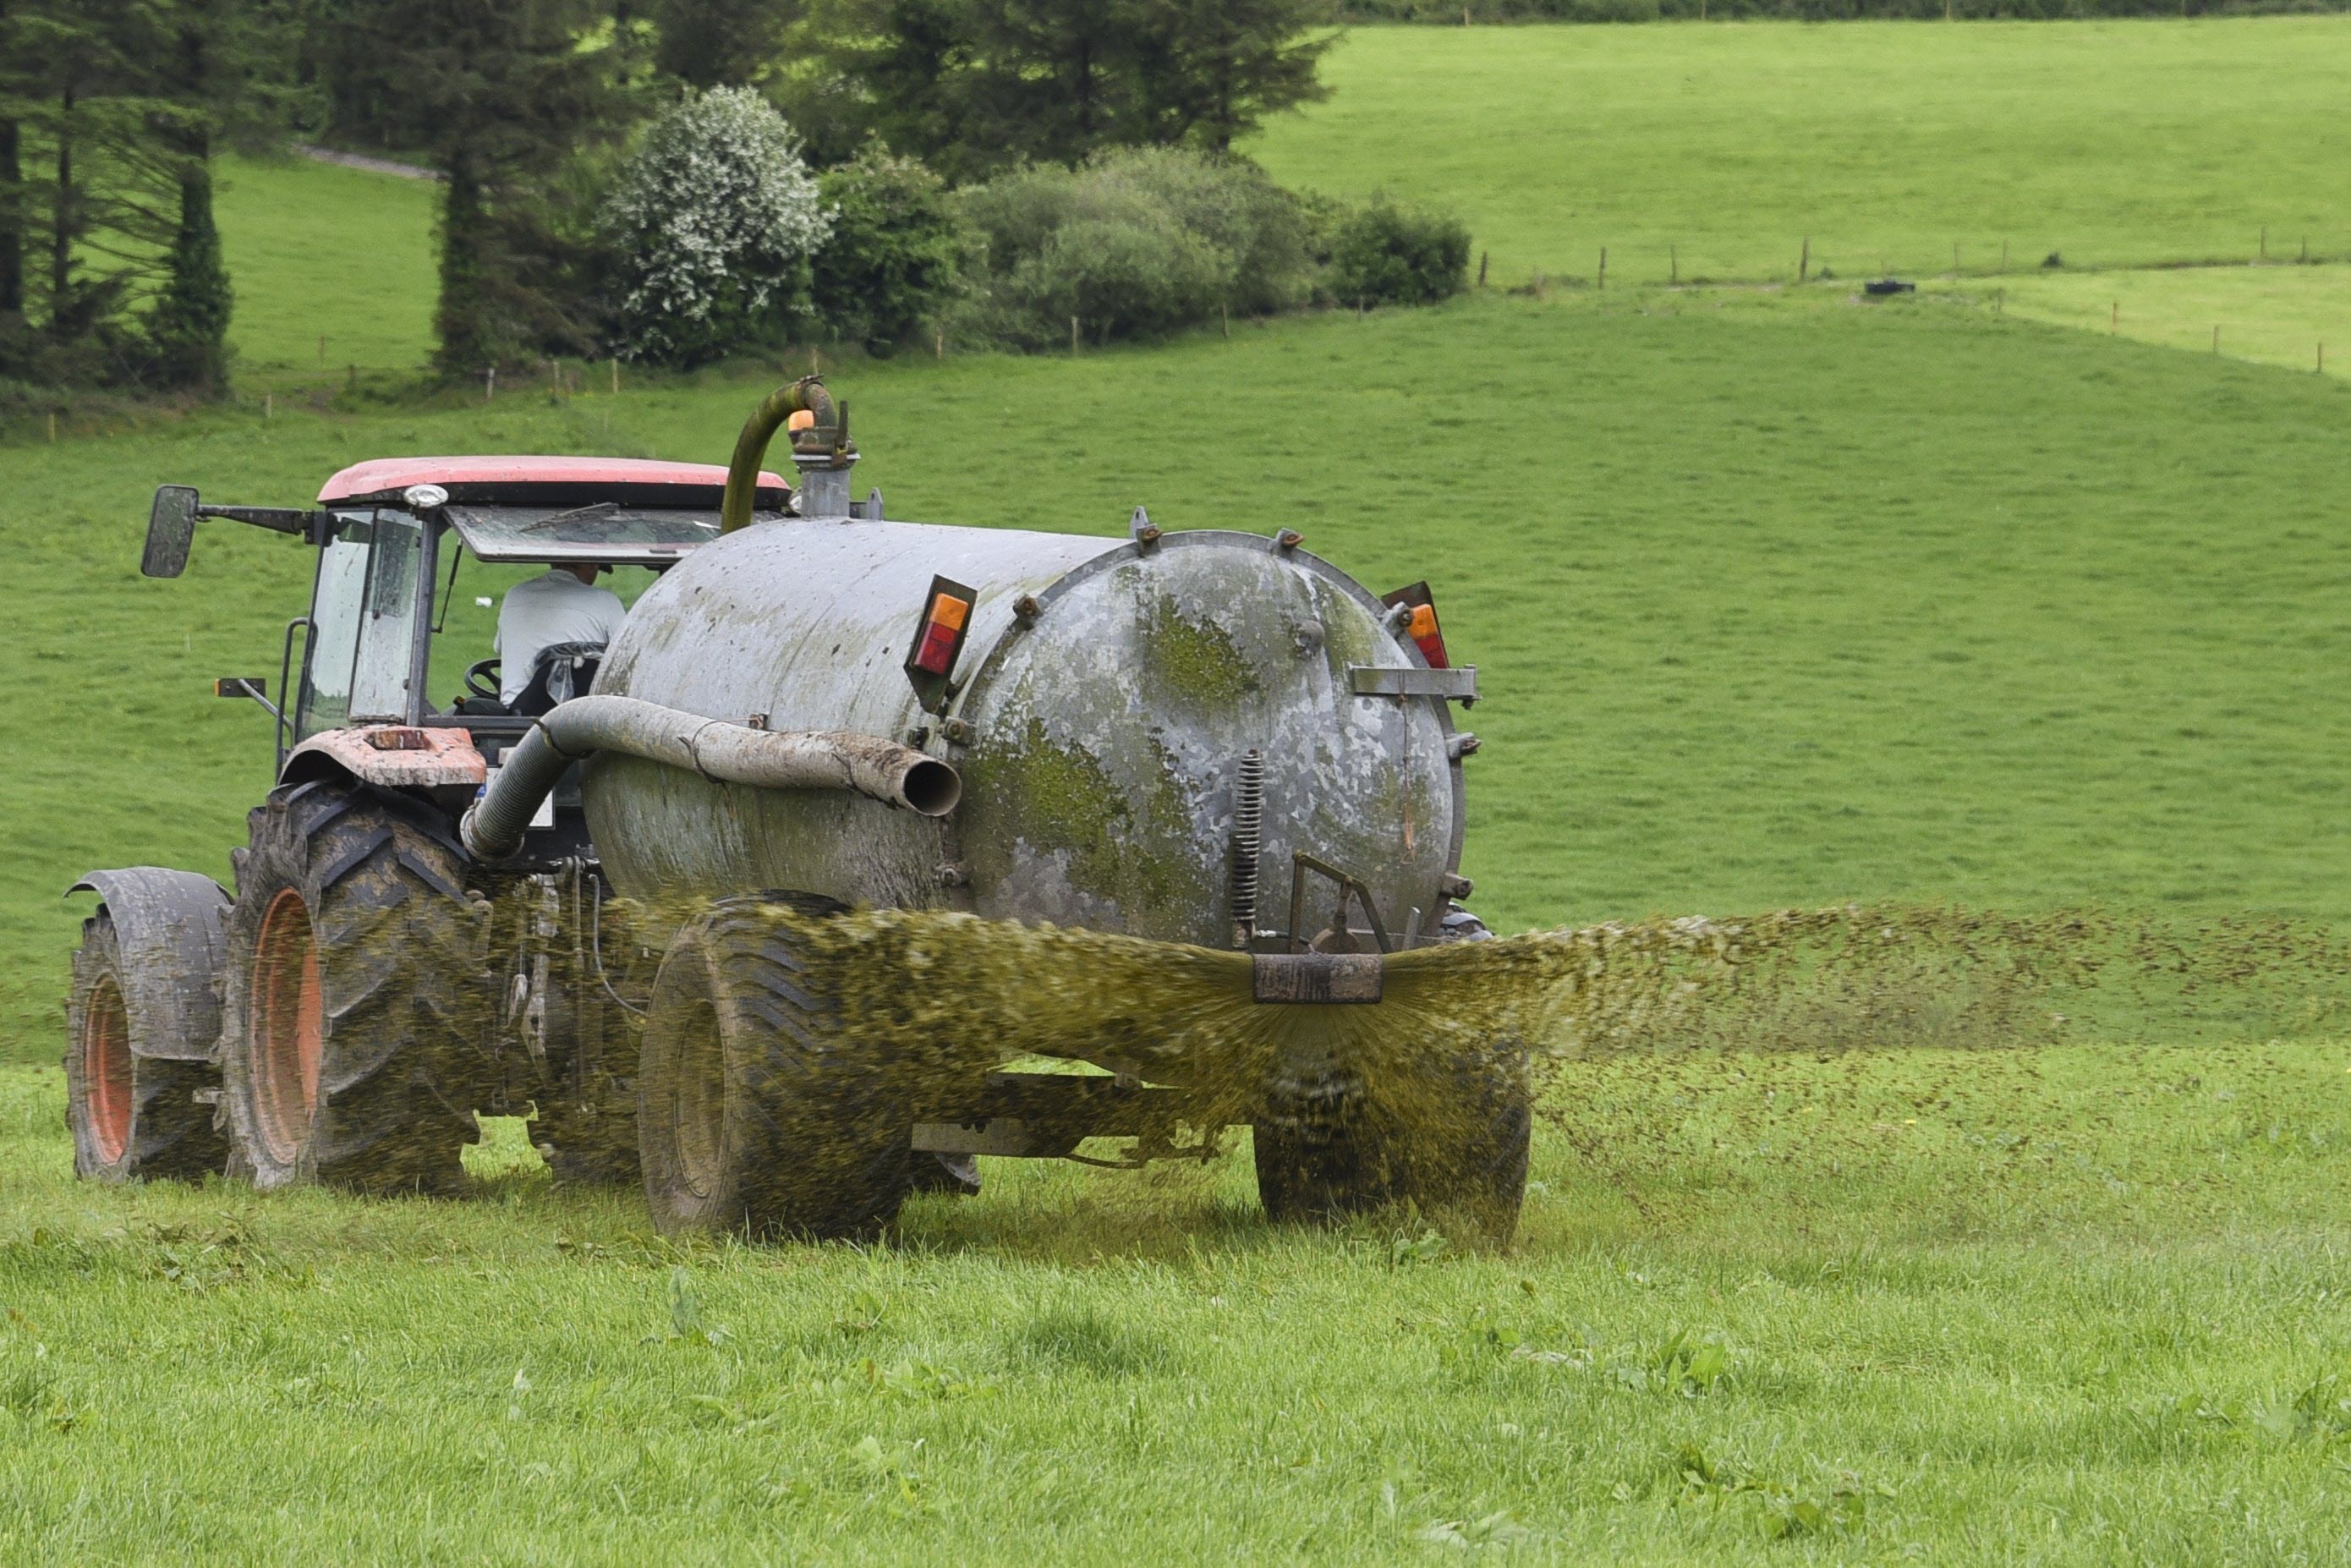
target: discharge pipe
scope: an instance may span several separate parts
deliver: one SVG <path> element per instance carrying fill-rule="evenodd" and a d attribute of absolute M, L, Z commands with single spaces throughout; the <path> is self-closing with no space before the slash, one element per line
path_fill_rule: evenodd
<path fill-rule="evenodd" d="M 959 776 L 952 766 L 915 749 L 879 737 L 842 731 L 772 731 L 721 721 L 622 695 L 593 695 L 564 701 L 541 717 L 521 742 L 506 753 L 496 775 L 463 817 L 459 832 L 466 851 L 481 861 L 501 861 L 517 851 L 538 809 L 570 765 L 598 751 L 612 751 L 693 771 L 711 780 L 768 789 L 839 789 L 856 793 L 926 816 L 943 816 L 954 810 L 962 793 Z"/>

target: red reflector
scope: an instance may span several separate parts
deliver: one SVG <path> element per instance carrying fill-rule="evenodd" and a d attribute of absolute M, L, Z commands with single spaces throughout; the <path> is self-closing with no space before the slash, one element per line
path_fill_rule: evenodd
<path fill-rule="evenodd" d="M 926 625 L 913 663 L 914 667 L 928 674 L 945 676 L 951 669 L 957 639 L 957 628 L 935 621 Z"/>
<path fill-rule="evenodd" d="M 1442 635 L 1433 634 L 1414 639 L 1427 663 L 1432 668 L 1440 669 L 1450 668 Z"/>

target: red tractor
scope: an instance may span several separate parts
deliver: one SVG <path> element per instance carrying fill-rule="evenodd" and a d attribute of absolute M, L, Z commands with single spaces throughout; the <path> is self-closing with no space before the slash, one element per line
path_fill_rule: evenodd
<path fill-rule="evenodd" d="M 537 1110 L 534 1136 L 560 1176 L 624 1179 L 635 1172 L 631 1037 L 622 1038 L 616 977 L 630 972 L 633 952 L 590 953 L 613 943 L 596 915 L 609 894 L 590 853 L 576 772 L 549 795 L 514 853 L 491 869 L 468 863 L 456 820 L 549 705 L 591 684 L 600 649 L 558 649 L 517 705 L 501 701 L 497 659 L 474 661 L 444 706 L 427 687 L 434 647 L 465 559 L 495 566 L 590 563 L 665 571 L 718 533 L 724 467 L 612 459 L 454 457 L 364 462 L 333 476 L 309 509 L 207 506 L 182 486 L 158 492 L 142 570 L 178 576 L 199 517 L 233 521 L 288 534 L 318 549 L 311 608 L 287 623 L 275 704 L 260 678 L 219 682 L 220 694 L 259 700 L 276 722 L 277 786 L 249 816 L 249 842 L 233 852 L 235 897 L 197 873 L 148 867 L 92 873 L 77 885 L 100 897 L 74 964 L 68 1066 L 78 1171 L 102 1180 L 239 1169 L 263 1187 L 311 1179 L 365 1189 L 442 1189 L 460 1178 L 459 1150 L 478 1135 L 474 1113 Z M 783 479 L 759 472 L 755 506 L 779 514 L 790 491 Z M 486 1004 L 515 1050 L 496 1051 L 482 1028 Z"/>

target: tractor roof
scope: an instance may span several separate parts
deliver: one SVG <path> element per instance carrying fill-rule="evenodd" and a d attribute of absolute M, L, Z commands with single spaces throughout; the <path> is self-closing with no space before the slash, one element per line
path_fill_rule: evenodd
<path fill-rule="evenodd" d="M 532 455 L 475 455 L 375 459 L 347 467 L 329 479 L 318 494 L 320 504 L 397 503 L 410 486 L 428 484 L 441 486 L 454 502 L 508 507 L 559 506 L 603 501 L 642 508 L 716 509 L 723 491 L 727 470 L 717 465 L 616 458 Z M 774 472 L 760 472 L 754 505 L 763 510 L 781 509 L 789 493 L 787 482 Z"/>

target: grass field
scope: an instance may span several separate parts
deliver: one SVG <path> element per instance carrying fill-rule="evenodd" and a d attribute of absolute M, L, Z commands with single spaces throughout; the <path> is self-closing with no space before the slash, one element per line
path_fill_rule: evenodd
<path fill-rule="evenodd" d="M 2332 1563 L 2351 1536 L 2341 1465 L 2351 1406 L 2338 1379 L 2351 1324 L 2340 1281 L 2350 1113 L 2341 1047 L 2102 1051 L 1586 1069 L 1561 1088 L 1573 1109 L 1541 1146 L 1523 1244 L 1514 1257 L 1457 1257 L 1387 1223 L 1331 1237 L 1270 1233 L 1254 1215 L 1245 1160 L 1145 1176 L 998 1165 L 983 1200 L 920 1199 L 895 1249 L 672 1248 L 653 1239 L 632 1203 L 558 1194 L 507 1145 L 484 1151 L 478 1200 L 358 1203 L 313 1193 L 262 1200 L 232 1186 L 106 1191 L 70 1183 L 53 1073 L 0 1070 L 0 1550 L 9 1560 L 564 1563 L 1445 1561 L 1467 1545 L 1589 1563 Z"/>
<path fill-rule="evenodd" d="M 1730 25 L 1611 27 L 1357 28 L 1326 59 L 1330 102 L 1273 122 L 1249 150 L 1280 180 L 1352 195 L 1379 189 L 1451 208 L 1466 217 L 1501 283 L 1535 272 L 1590 280 L 1605 246 L 1612 285 L 1666 280 L 1677 246 L 1681 277 L 1792 277 L 1807 235 L 1813 263 L 1851 277 L 1887 267 L 1907 276 L 1950 269 L 1992 270 L 2005 243 L 2019 271 L 2056 251 L 2075 266 L 2253 257 L 2265 224 L 2273 247 L 2300 246 L 2337 259 L 2351 254 L 2351 225 L 2337 180 L 2351 136 L 2336 108 L 2351 53 L 2351 16 L 2091 23 Z"/>
<path fill-rule="evenodd" d="M 17 581 L 0 779 L 0 1561 L 1416 1561 L 1488 1549 L 1558 1562 L 2304 1564 L 2351 1562 L 2344 1248 L 2351 1218 L 2351 1050 L 2282 988 L 2249 999 L 2251 1041 L 2085 1027 L 2057 1050 L 1578 1063 L 1552 1084 L 1524 1229 L 1508 1255 L 1457 1254 L 1395 1215 L 1329 1237 L 1270 1231 L 1256 1215 L 1246 1157 L 1135 1176 L 993 1162 L 983 1198 L 916 1202 L 896 1246 L 875 1250 L 666 1245 L 633 1197 L 556 1191 L 512 1123 L 496 1123 L 464 1202 L 76 1186 L 59 1119 L 59 997 L 79 911 L 57 894 L 89 867 L 151 861 L 220 873 L 268 779 L 266 719 L 207 694 L 215 674 L 266 674 L 308 590 L 308 552 L 255 530 L 206 523 L 183 580 L 136 576 L 148 494 L 168 479 L 223 500 L 299 504 L 333 468 L 368 455 L 509 449 L 719 458 L 763 381 L 747 370 L 598 395 L 203 412 L 118 435 L 0 448 L 0 537 Z M 1843 287 L 1479 295 L 1434 310 L 1315 318 L 1086 357 L 852 362 L 833 377 L 897 516 L 1116 533 L 1137 501 L 1164 527 L 1286 527 L 1376 589 L 1430 577 L 1457 655 L 1482 668 L 1467 864 L 1499 927 L 1844 900 L 1962 900 L 2025 911 L 2091 901 L 2189 924 L 2252 910 L 2351 922 L 2351 831 L 2341 812 L 2351 548 L 2335 517 L 2351 388 L 2233 357 L 2261 322 L 2337 312 L 2324 267 L 2005 281 L 2004 312 L 1937 296 L 1863 304 Z M 423 249 L 252 250 L 251 226 L 304 201 L 379 237 L 414 231 L 381 177 L 296 166 L 240 170 L 229 191 L 248 364 L 301 369 L 325 305 L 387 354 L 422 350 Z M 2063 135 L 2074 113 L 2210 115 L 2213 139 L 2150 154 L 2102 129 L 2070 141 L 2146 177 L 2099 220 L 2143 239 L 2238 220 L 2188 195 L 2206 162 L 2316 205 L 2339 129 L 2110 87 L 2074 40 L 2109 33 L 2179 69 L 2181 47 L 2137 26 L 2043 30 L 2083 92 L 1968 98 Z M 1619 66 L 1553 102 L 1639 104 L 1638 55 L 1750 36 L 1765 71 L 1806 51 L 1904 48 L 1912 83 L 2018 29 L 1914 27 L 1359 32 L 1343 50 L 1582 50 Z M 2182 27 L 2221 62 L 2273 49 L 2294 77 L 2340 29 L 2294 19 Z M 1814 119 L 1769 132 L 1826 208 L 1883 189 L 1817 150 Z M 1740 254 L 1739 190 L 1661 155 L 1659 183 Z M 2226 287 L 2249 336 L 2215 359 L 2131 337 L 2218 310 Z M 1934 200 L 1998 183 L 1976 141 L 1928 136 Z M 1539 103 L 1550 78 L 1528 69 L 1479 91 Z M 452 646 L 486 634 L 465 580 Z M 1831 113 L 1792 66 L 1775 90 Z"/>
<path fill-rule="evenodd" d="M 282 160 L 225 159 L 219 175 L 217 214 L 236 295 L 233 325 L 237 383 L 246 392 L 340 383 L 353 365 L 364 371 L 411 371 L 423 364 L 432 350 L 434 184 L 355 171 L 288 157 Z"/>
<path fill-rule="evenodd" d="M 2351 371 L 2351 268 L 2282 266 L 2047 274 L 1970 282 L 1965 290 L 1980 301 L 2000 298 L 2001 309 L 2019 316 L 2093 332 L 2109 332 L 2172 349 L 2208 353 L 2217 351 L 2226 357 L 2338 376 Z"/>
<path fill-rule="evenodd" d="M 1599 301 L 1468 300 L 1439 310 L 1291 321 L 1243 337 L 1066 361 L 981 359 L 857 368 L 852 374 L 875 481 L 903 515 L 1113 531 L 1139 501 L 1167 527 L 1300 525 L 1315 547 L 1376 585 L 1434 579 L 1457 646 L 1485 671 L 1469 868 L 1501 925 L 1880 896 L 2351 914 L 2351 835 L 2334 806 L 2351 718 L 2330 696 L 2351 630 L 2339 601 L 2349 549 L 2325 515 L 2351 403 L 2326 382 L 1915 302 L 1755 295 Z M 11 809 L 40 828 L 0 872 L 0 946 L 21 998 L 55 996 L 72 917 L 54 894 L 89 865 L 157 860 L 218 872 L 266 777 L 266 723 L 254 707 L 208 698 L 213 675 L 275 672 L 281 624 L 305 602 L 307 554 L 277 537 L 209 526 L 184 580 L 135 576 L 147 491 L 165 478 L 256 502 L 299 502 L 333 467 L 366 455 L 488 447 L 719 456 L 753 385 L 721 381 L 551 405 L 545 397 L 361 416 L 206 417 L 127 441 L 15 450 L 0 539 L 35 581 L 26 677 L 0 691 L 0 729 L 51 740 L 10 770 Z M 171 748 L 172 809 L 117 761 L 122 747 Z M 1214 379 L 1217 400 L 1169 400 L 1168 386 Z"/>

